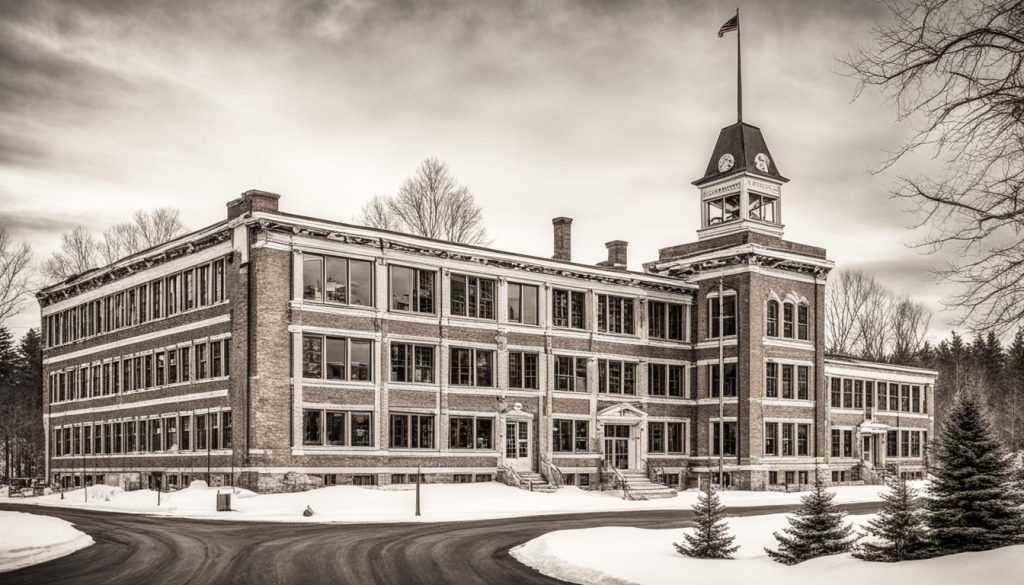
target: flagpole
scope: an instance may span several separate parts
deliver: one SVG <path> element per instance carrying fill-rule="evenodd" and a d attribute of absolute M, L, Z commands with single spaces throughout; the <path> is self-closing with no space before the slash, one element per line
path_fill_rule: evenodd
<path fill-rule="evenodd" d="M 742 123 L 742 81 L 741 58 L 741 30 L 739 16 L 739 9 L 737 6 L 736 13 L 736 22 L 737 26 L 736 30 L 737 34 L 737 94 L 738 122 Z"/>

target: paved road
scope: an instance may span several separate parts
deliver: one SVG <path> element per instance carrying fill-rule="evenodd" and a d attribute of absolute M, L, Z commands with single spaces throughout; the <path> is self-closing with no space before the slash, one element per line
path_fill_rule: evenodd
<path fill-rule="evenodd" d="M 3 504 L 0 508 L 61 517 L 92 536 L 97 544 L 68 556 L 14 572 L 0 574 L 0 584 L 140 584 L 284 584 L 317 585 L 321 583 L 362 585 L 379 584 L 407 585 L 453 583 L 466 584 L 547 584 L 562 583 L 537 573 L 512 559 L 507 550 L 549 531 L 611 525 L 624 525 L 648 528 L 670 528 L 691 525 L 692 511 L 652 511 L 563 515 L 452 523 L 408 524 L 289 524 L 157 518 L 139 515 Z M 789 511 L 791 507 L 730 508 L 730 515 L 751 515 Z M 877 503 L 844 506 L 852 513 L 875 512 Z"/>

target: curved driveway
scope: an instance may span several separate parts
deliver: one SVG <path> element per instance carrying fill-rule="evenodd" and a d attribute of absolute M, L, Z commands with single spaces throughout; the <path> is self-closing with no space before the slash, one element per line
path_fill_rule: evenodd
<path fill-rule="evenodd" d="M 465 584 L 550 584 L 562 582 L 548 578 L 517 562 L 507 551 L 544 533 L 556 530 L 615 525 L 651 528 L 670 528 L 690 525 L 691 511 L 648 511 L 540 516 L 467 522 L 395 524 L 298 524 L 179 519 L 127 514 L 4 504 L 0 508 L 54 516 L 68 520 L 93 537 L 97 544 L 65 557 L 14 572 L 0 574 L 0 582 L 6 585 L 55 583 L 140 584 L 284 584 L 316 585 L 322 583 L 364 585 Z M 731 516 L 786 512 L 795 507 L 729 508 Z M 875 512 L 878 503 L 843 505 L 851 513 Z"/>

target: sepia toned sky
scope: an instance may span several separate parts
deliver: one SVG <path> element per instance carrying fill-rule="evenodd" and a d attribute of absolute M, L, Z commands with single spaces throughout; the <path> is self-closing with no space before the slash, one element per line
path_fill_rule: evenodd
<path fill-rule="evenodd" d="M 332 0 L 178 1 L 4 0 L 0 5 L 0 223 L 32 244 L 40 261 L 53 250 L 61 233 L 79 223 L 99 231 L 140 208 L 177 205 L 193 230 L 224 218 L 224 203 L 250 187 L 279 192 L 282 210 L 351 222 L 369 197 L 393 192 L 424 158 L 437 155 L 472 192 L 483 207 L 493 247 L 543 256 L 551 255 L 551 217 L 574 217 L 574 261 L 604 260 L 606 240 L 627 239 L 631 269 L 655 257 L 659 248 L 694 240 L 699 218 L 696 189 L 689 183 L 703 174 L 719 129 L 735 121 L 735 34 L 717 39 L 717 28 L 734 13 L 734 3 L 683 1 L 394 1 Z M 744 121 L 760 126 L 781 172 L 792 181 L 783 188 L 786 239 L 826 247 L 838 265 L 866 268 L 894 288 L 930 304 L 935 337 L 949 331 L 952 315 L 939 312 L 943 290 L 933 283 L 927 268 L 938 260 L 910 248 L 912 217 L 887 195 L 899 173 L 920 172 L 931 162 L 912 161 L 879 175 L 869 174 L 909 132 L 895 123 L 894 107 L 873 93 L 852 102 L 856 83 L 840 74 L 836 58 L 869 41 L 870 28 L 888 12 L 874 0 L 740 1 L 744 52 Z M 35 302 L 11 324 L 18 335 L 39 322 Z"/>

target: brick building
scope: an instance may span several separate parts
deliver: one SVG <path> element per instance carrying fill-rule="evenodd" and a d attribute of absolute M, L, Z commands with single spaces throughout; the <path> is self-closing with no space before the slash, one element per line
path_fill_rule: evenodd
<path fill-rule="evenodd" d="M 48 475 L 66 486 L 95 481 L 123 485 L 182 484 L 197 478 L 273 492 L 336 483 L 381 484 L 409 482 L 419 468 L 427 481 L 506 481 L 519 484 L 627 485 L 642 493 L 649 480 L 679 488 L 722 471 L 728 484 L 754 490 L 808 483 L 816 468 L 835 483 L 874 481 L 885 471 L 919 475 L 926 465 L 935 372 L 830 356 L 824 353 L 824 283 L 833 266 L 824 249 L 783 240 L 781 177 L 758 128 L 741 123 L 723 129 L 699 188 L 702 225 L 696 242 L 666 248 L 639 273 L 626 270 L 627 242 L 608 241 L 608 260 L 593 266 L 571 260 L 571 218 L 554 219 L 554 257 L 540 258 L 290 214 L 279 210 L 279 195 L 251 190 L 228 204 L 226 220 L 42 290 Z"/>

